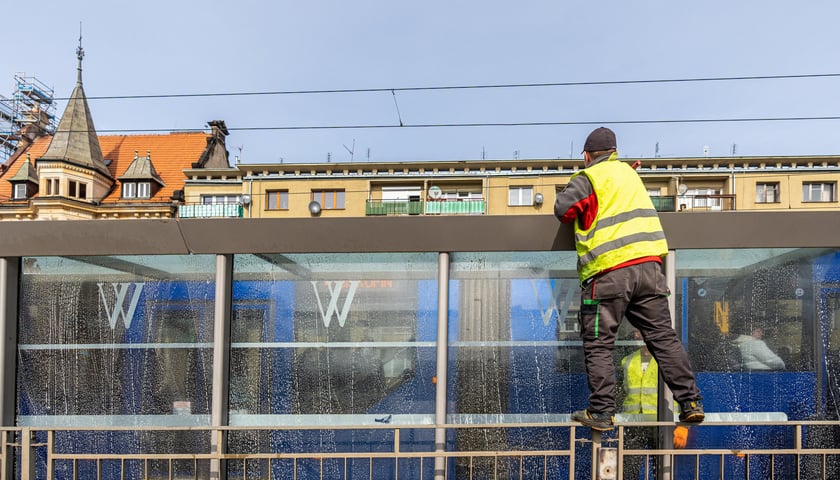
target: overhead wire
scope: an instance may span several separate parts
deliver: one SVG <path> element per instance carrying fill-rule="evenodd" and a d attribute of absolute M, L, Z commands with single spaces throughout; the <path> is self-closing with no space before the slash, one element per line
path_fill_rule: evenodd
<path fill-rule="evenodd" d="M 613 80 L 491 84 L 397 87 L 338 89 L 229 92 L 185 93 L 131 95 L 85 96 L 89 100 L 117 100 L 214 97 L 326 94 L 338 94 L 390 92 L 397 110 L 398 123 L 374 124 L 332 124 L 228 127 L 228 131 L 289 131 L 312 130 L 364 130 L 404 128 L 421 129 L 438 128 L 572 126 L 612 124 L 616 125 L 647 124 L 728 123 L 798 121 L 826 121 L 839 120 L 840 116 L 818 116 L 707 118 L 643 119 L 582 121 L 576 120 L 564 120 L 531 122 L 527 121 L 517 122 L 407 123 L 402 119 L 396 99 L 396 92 L 456 90 L 531 88 L 540 87 L 594 86 L 615 85 L 742 81 L 824 78 L 840 78 L 840 73 L 817 73 L 809 74 L 736 76 Z M 203 132 L 206 128 L 134 128 L 130 129 L 97 129 L 98 133 L 140 133 Z M 69 98 L 58 98 L 55 100 L 69 100 Z"/>
<path fill-rule="evenodd" d="M 329 130 L 352 129 L 448 128 L 461 127 L 510 127 L 559 126 L 619 124 L 667 124 L 690 123 L 719 123 L 752 122 L 801 121 L 817 121 L 840 120 L 840 116 L 798 116 L 796 117 L 758 117 L 724 118 L 670 119 L 624 120 L 572 121 L 516 122 L 486 122 L 414 124 L 410 123 L 392 124 L 329 125 L 303 125 L 248 127 L 227 127 L 229 131 L 270 131 L 293 130 Z M 197 128 L 186 128 L 184 129 L 97 129 L 97 133 L 170 132 L 199 132 L 205 130 Z"/>
<path fill-rule="evenodd" d="M 87 96 L 88 100 L 139 99 L 204 97 L 286 95 L 353 93 L 399 92 L 420 91 L 483 89 L 533 88 L 542 87 L 622 85 L 639 84 L 705 82 L 760 80 L 768 80 L 840 77 L 840 73 L 821 73 L 813 74 L 772 75 L 748 76 L 706 77 L 681 78 L 589 81 L 547 82 L 529 83 L 491 84 L 396 87 L 341 89 L 289 90 L 271 91 L 182 93 L 164 94 L 115 95 L 107 96 Z M 55 99 L 58 100 L 69 100 L 69 97 Z"/>

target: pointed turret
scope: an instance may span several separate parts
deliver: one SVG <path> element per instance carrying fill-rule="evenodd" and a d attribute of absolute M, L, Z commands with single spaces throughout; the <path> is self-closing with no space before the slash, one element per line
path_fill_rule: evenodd
<path fill-rule="evenodd" d="M 77 83 L 73 91 L 48 149 L 37 161 L 60 161 L 91 169 L 112 180 L 113 178 L 104 162 L 103 156 L 82 84 L 82 60 L 84 53 L 80 43 L 77 50 L 78 66 Z"/>

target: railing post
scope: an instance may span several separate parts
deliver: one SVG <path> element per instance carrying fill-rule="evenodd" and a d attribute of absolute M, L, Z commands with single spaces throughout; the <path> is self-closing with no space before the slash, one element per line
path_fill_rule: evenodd
<path fill-rule="evenodd" d="M 20 456 L 21 460 L 20 469 L 20 480 L 35 480 L 35 462 L 36 456 L 32 450 L 32 446 L 31 442 L 33 433 L 29 427 L 25 427 L 20 430 L 21 439 L 20 440 Z"/>

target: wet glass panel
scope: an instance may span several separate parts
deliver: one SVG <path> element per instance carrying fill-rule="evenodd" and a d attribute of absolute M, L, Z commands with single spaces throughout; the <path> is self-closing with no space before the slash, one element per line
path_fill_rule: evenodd
<path fill-rule="evenodd" d="M 437 254 L 382 254 L 262 255 L 235 255 L 229 403 L 231 425 L 299 425 L 330 426 L 344 424 L 365 425 L 434 423 L 436 359 L 437 301 Z M 229 439 L 230 451 L 292 451 L 314 445 L 339 445 L 343 448 L 392 449 L 393 432 L 315 431 L 232 433 Z M 266 474 L 268 463 L 248 462 L 248 475 Z M 234 462 L 229 467 L 231 475 L 242 476 L 243 464 Z M 433 441 L 428 431 L 425 439 L 406 435 L 429 448 Z M 403 445 L 409 451 L 417 446 Z"/>
<path fill-rule="evenodd" d="M 449 423 L 528 423 L 567 421 L 573 405 L 579 408 L 588 397 L 577 318 L 580 294 L 574 252 L 524 252 L 452 253 L 449 292 L 449 352 L 448 357 Z M 460 429 L 450 436 L 449 447 L 455 450 L 490 450 L 556 448 L 568 448 L 568 431 L 521 429 L 490 429 Z M 473 474 L 477 478 L 491 478 L 497 467 L 492 460 L 473 459 L 473 463 L 457 460 L 456 470 L 459 475 Z"/>
<path fill-rule="evenodd" d="M 92 257 L 24 257 L 20 282 L 17 390 L 17 424 L 27 426 L 177 426 L 209 425 L 212 382 L 213 305 L 215 293 L 215 260 L 213 256 L 100 256 Z M 57 452 L 181 452 L 208 451 L 209 435 L 187 431 L 169 432 L 71 432 L 57 434 L 55 446 Z M 167 476 L 170 464 L 150 465 L 151 471 Z M 177 472 L 196 464 L 175 464 Z"/>
<path fill-rule="evenodd" d="M 456 399 L 453 412 L 467 422 L 470 415 L 478 419 L 484 415 L 569 413 L 570 399 L 581 396 L 569 388 L 584 373 L 577 318 L 579 306 L 579 288 L 575 269 L 576 258 L 573 252 L 505 252 L 501 253 L 453 253 L 451 263 L 449 340 L 450 344 L 449 387 Z"/>
<path fill-rule="evenodd" d="M 23 260 L 20 294 L 18 397 L 19 401 L 18 420 L 20 424 L 39 424 L 59 421 L 48 417 L 61 416 L 65 425 L 90 424 L 89 416 L 150 416 L 130 421 L 156 423 L 158 415 L 184 415 L 183 422 L 207 422 L 194 416 L 209 414 L 212 355 L 212 329 L 215 265 L 213 256 L 183 256 L 139 257 L 28 257 Z"/>
<path fill-rule="evenodd" d="M 837 419 L 837 362 L 832 359 L 832 348 L 836 353 L 837 345 L 832 339 L 836 331 L 837 292 L 840 285 L 840 254 L 834 249 L 724 249 L 676 251 L 676 324 L 685 343 L 703 395 L 708 420 L 712 421 Z M 790 431 L 764 427 L 738 427 L 723 431 L 716 427 L 697 429 L 697 434 L 688 436 L 690 445 L 741 448 L 745 446 L 774 446 L 790 448 L 793 444 Z M 820 445 L 818 436 L 810 434 L 805 444 Z"/>
<path fill-rule="evenodd" d="M 437 254 L 376 254 L 372 255 L 244 255 L 235 258 L 234 305 L 232 328 L 231 414 L 324 414 L 351 415 L 368 413 L 377 406 L 384 409 L 385 404 L 396 405 L 417 395 L 426 395 L 431 376 L 420 380 L 417 375 L 418 362 L 433 359 L 435 335 L 437 290 L 436 286 Z M 396 398 L 391 397 L 396 390 L 401 390 Z"/>

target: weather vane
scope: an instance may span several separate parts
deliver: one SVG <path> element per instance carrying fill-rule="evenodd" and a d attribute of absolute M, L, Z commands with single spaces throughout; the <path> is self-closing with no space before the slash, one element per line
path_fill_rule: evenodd
<path fill-rule="evenodd" d="M 76 50 L 78 61 L 78 77 L 77 81 L 81 84 L 82 78 L 82 60 L 84 56 L 84 51 L 82 47 L 82 22 L 80 22 L 80 26 L 79 45 Z"/>
<path fill-rule="evenodd" d="M 84 51 L 82 47 L 82 22 L 80 22 L 80 30 L 79 41 L 79 45 L 76 52 L 78 60 L 81 61 L 84 56 Z"/>

